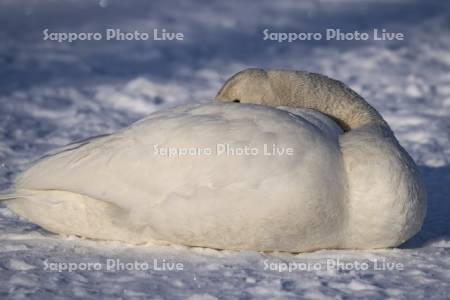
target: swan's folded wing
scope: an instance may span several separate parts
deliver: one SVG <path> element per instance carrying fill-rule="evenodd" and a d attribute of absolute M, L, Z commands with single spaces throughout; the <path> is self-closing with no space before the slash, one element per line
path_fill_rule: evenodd
<path fill-rule="evenodd" d="M 279 110 L 249 105 L 208 105 L 206 106 L 189 106 L 158 113 L 114 134 L 93 139 L 68 147 L 56 154 L 45 157 L 19 176 L 16 181 L 16 190 L 48 190 L 67 191 L 114 204 L 124 209 L 145 211 L 173 197 L 194 197 L 199 190 L 208 189 L 212 193 L 236 185 L 249 188 L 261 186 L 262 182 L 286 173 L 285 167 L 301 163 L 305 151 L 320 141 L 309 136 L 325 131 L 299 117 L 293 117 Z M 210 149 L 214 152 L 217 145 L 236 147 L 260 147 L 261 156 L 207 155 L 197 152 L 203 149 Z M 297 155 L 276 157 L 263 155 L 262 144 L 287 148 L 292 147 L 297 149 Z M 187 149 L 196 150 L 196 154 L 171 157 L 165 153 L 161 153 L 158 149 L 166 150 L 171 147 L 179 150 Z"/>
<path fill-rule="evenodd" d="M 233 175 L 236 171 L 227 167 L 228 159 L 202 155 L 186 155 L 181 158 L 159 153 L 158 149 L 166 150 L 171 147 L 178 149 L 204 149 L 220 142 L 223 138 L 240 136 L 240 140 L 252 141 L 252 134 L 260 134 L 255 130 L 237 130 L 233 128 L 242 123 L 236 123 L 234 127 L 225 119 L 216 115 L 196 115 L 193 107 L 154 115 L 114 134 L 100 137 L 64 147 L 62 151 L 46 156 L 17 177 L 15 185 L 16 193 L 25 193 L 29 191 L 65 191 L 86 196 L 90 198 L 113 204 L 128 211 L 137 210 L 144 212 L 166 200 L 174 197 L 190 195 L 203 186 L 213 189 L 233 184 L 240 179 Z M 253 124 L 250 117 L 246 122 Z M 255 168 L 247 168 L 250 173 Z"/>

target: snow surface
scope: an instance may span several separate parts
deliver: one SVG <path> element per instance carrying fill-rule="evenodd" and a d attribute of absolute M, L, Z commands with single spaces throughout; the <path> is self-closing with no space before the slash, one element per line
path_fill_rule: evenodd
<path fill-rule="evenodd" d="M 148 245 L 137 247 L 111 242 L 98 242 L 54 235 L 16 216 L 4 206 L 0 207 L 0 297 L 5 298 L 135 298 L 203 299 L 298 298 L 312 299 L 345 298 L 448 298 L 450 294 L 450 7 L 449 1 L 306 1 L 302 2 L 290 1 L 190 1 L 41 1 L 3 0 L 0 4 L 0 188 L 7 189 L 15 175 L 32 161 L 55 147 L 94 135 L 112 132 L 156 110 L 183 103 L 210 101 L 226 78 L 240 69 L 251 66 L 298 69 L 319 72 L 344 81 L 361 94 L 382 113 L 401 142 L 416 161 L 423 174 L 429 197 L 429 210 L 423 229 L 417 236 L 397 249 L 369 251 L 321 251 L 296 255 L 292 254 L 219 251 L 208 249 Z M 185 40 L 181 42 L 137 41 L 94 41 L 67 43 L 42 41 L 42 30 L 48 28 L 52 31 L 101 31 L 105 28 L 150 31 L 155 27 L 184 32 Z M 274 31 L 323 31 L 327 28 L 366 31 L 375 28 L 404 32 L 408 38 L 402 42 L 358 41 L 307 41 L 281 44 L 262 40 L 264 27 Z M 105 270 L 107 259 L 118 259 L 123 262 L 175 262 L 183 264 L 184 271 L 132 270 Z M 45 263 L 100 264 L 100 271 L 53 271 L 45 269 Z M 294 270 L 287 272 L 264 269 L 267 263 L 278 266 L 290 264 L 321 265 L 317 270 Z M 368 270 L 355 270 L 326 268 L 326 262 L 337 261 L 369 264 Z M 400 264 L 403 270 L 376 270 L 373 261 Z"/>

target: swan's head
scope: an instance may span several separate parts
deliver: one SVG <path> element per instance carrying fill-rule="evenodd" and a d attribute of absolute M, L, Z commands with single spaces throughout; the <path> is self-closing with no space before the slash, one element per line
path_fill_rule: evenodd
<path fill-rule="evenodd" d="M 233 102 L 257 104 L 272 106 L 279 106 L 276 95 L 273 93 L 268 75 L 266 71 L 262 69 L 246 69 L 230 77 L 219 91 L 215 99 L 224 102 Z"/>

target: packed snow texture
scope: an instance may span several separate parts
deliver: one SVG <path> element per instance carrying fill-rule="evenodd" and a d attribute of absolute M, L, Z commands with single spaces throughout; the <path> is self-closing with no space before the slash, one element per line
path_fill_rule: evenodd
<path fill-rule="evenodd" d="M 0 190 L 6 190 L 18 172 L 51 149 L 80 139 L 115 131 L 157 110 L 184 103 L 212 101 L 216 91 L 228 76 L 246 67 L 287 68 L 319 72 L 347 83 L 379 110 L 392 127 L 397 137 L 419 165 L 427 187 L 429 208 L 423 229 L 417 236 L 397 249 L 369 251 L 320 251 L 296 255 L 292 254 L 219 251 L 208 249 L 148 245 L 136 247 L 114 242 L 99 242 L 54 235 L 16 216 L 4 206 L 0 207 L 0 297 L 21 299 L 27 297 L 40 298 L 61 297 L 91 299 L 105 298 L 206 299 L 294 298 L 317 299 L 358 297 L 373 299 L 389 297 L 397 299 L 426 298 L 446 299 L 450 292 L 450 4 L 446 1 L 303 1 L 213 1 L 39 1 L 5 0 L 0 3 Z M 152 32 L 155 27 L 184 33 L 184 41 L 80 41 L 71 43 L 44 41 L 42 31 L 47 28 L 55 32 L 103 32 L 105 28 L 119 28 L 124 31 Z M 290 43 L 262 40 L 265 27 L 274 32 L 324 32 L 326 28 L 339 28 L 343 31 L 369 32 L 375 28 L 405 33 L 405 41 L 299 41 Z M 127 263 L 149 263 L 149 270 L 107 268 L 112 259 Z M 163 264 L 181 263 L 184 270 L 158 270 Z M 98 270 L 79 270 L 93 263 Z M 70 263 L 79 269 L 60 271 Z M 355 270 L 358 263 L 367 266 L 367 270 Z M 331 264 L 349 262 L 347 266 Z"/>

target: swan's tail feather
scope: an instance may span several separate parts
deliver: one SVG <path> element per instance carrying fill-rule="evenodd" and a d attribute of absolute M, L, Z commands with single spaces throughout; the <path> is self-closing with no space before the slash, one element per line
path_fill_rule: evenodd
<path fill-rule="evenodd" d="M 0 193 L 0 201 L 9 201 L 17 199 L 31 197 L 32 195 L 32 193 L 31 192 L 19 191 L 11 190 L 7 190 L 7 191 Z"/>

